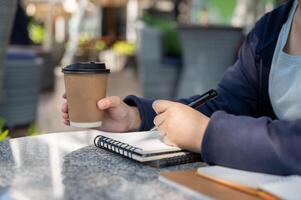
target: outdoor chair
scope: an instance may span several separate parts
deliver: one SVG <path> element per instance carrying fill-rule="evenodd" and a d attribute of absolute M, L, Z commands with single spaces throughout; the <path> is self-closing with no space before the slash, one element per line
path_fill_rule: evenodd
<path fill-rule="evenodd" d="M 41 59 L 37 57 L 36 51 L 26 48 L 17 48 L 15 47 L 8 50 L 4 64 L 5 67 L 3 88 L 3 97 L 0 103 L 0 116 L 4 118 L 6 126 L 12 128 L 30 124 L 35 121 L 37 112 L 38 95 L 40 90 L 41 64 Z"/>
<path fill-rule="evenodd" d="M 177 91 L 177 98 L 189 97 L 195 94 L 202 94 L 210 89 L 215 88 L 223 76 L 226 69 L 234 63 L 237 53 L 243 37 L 242 29 L 240 28 L 227 27 L 193 26 L 184 26 L 179 28 L 179 34 L 182 48 L 183 62 L 181 76 Z"/>
<path fill-rule="evenodd" d="M 17 4 L 17 0 L 0 0 L 0 102 L 1 100 L 2 93 L 3 75 L 3 69 L 4 71 L 3 64 L 6 52 L 6 49 L 9 42 L 12 27 L 14 19 Z"/>

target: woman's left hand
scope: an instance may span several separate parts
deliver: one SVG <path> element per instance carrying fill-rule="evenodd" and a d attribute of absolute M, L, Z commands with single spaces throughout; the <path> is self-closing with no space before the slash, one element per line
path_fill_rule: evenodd
<path fill-rule="evenodd" d="M 153 103 L 153 107 L 157 114 L 154 120 L 154 123 L 157 127 L 160 133 L 164 138 L 164 142 L 169 145 L 177 146 L 183 149 L 189 150 L 195 152 L 200 153 L 202 140 L 210 119 L 201 113 L 194 109 L 186 105 L 179 103 L 163 100 L 158 100 Z"/>

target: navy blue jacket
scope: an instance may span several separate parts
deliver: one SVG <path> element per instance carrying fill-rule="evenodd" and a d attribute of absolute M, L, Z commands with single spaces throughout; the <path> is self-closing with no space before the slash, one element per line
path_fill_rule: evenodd
<path fill-rule="evenodd" d="M 248 35 L 243 45 L 240 50 L 239 57 L 235 64 L 226 71 L 223 78 L 217 88 L 219 96 L 214 100 L 201 107 L 199 111 L 210 117 L 210 122 L 206 130 L 202 144 L 201 154 L 204 161 L 210 164 L 215 164 L 247 170 L 276 174 L 301 174 L 301 119 L 291 122 L 278 120 L 275 115 L 272 108 L 268 93 L 269 73 L 274 52 L 278 37 L 282 26 L 287 20 L 293 1 L 292 0 L 267 14 L 257 22 L 254 28 Z M 151 106 L 153 101 L 132 96 L 128 96 L 125 100 L 127 104 L 138 107 L 142 120 L 141 130 L 147 130 L 153 126 L 153 121 L 155 113 Z M 184 103 L 189 103 L 196 97 L 190 97 L 192 98 L 180 100 Z"/>

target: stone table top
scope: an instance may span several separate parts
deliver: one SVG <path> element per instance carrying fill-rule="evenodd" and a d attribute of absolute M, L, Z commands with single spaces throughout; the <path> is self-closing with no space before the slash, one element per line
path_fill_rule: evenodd
<path fill-rule="evenodd" d="M 159 174 L 162 172 L 180 170 L 186 170 L 202 166 L 201 162 L 176 166 L 159 169 L 144 165 L 121 156 L 98 148 L 93 145 L 93 140 L 98 133 L 95 131 L 83 131 L 79 132 L 72 132 L 56 133 L 37 136 L 6 140 L 0 143 L 0 200 L 19 200 L 36 199 L 40 200 L 49 199 L 86 199 L 129 199 L 133 200 L 138 199 L 171 199 L 175 200 L 190 199 L 194 199 L 197 197 L 182 192 L 163 183 L 158 180 Z"/>

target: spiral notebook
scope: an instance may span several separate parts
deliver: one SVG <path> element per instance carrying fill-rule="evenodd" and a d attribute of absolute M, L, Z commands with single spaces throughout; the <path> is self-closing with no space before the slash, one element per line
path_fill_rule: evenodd
<path fill-rule="evenodd" d="M 282 176 L 266 174 L 228 168 L 220 166 L 204 166 L 206 167 L 201 167 L 196 170 L 181 171 L 165 172 L 160 175 L 159 180 L 186 193 L 197 197 L 203 199 L 256 199 L 277 200 L 281 199 L 292 200 L 301 200 L 301 176 L 296 175 L 286 176 Z"/>
<path fill-rule="evenodd" d="M 175 147 L 166 145 L 157 131 L 147 131 L 145 132 L 116 133 L 99 132 L 101 133 L 94 139 L 95 146 L 104 149 L 117 153 L 131 159 L 158 167 L 162 167 L 192 162 L 200 160 L 200 155 Z"/>

